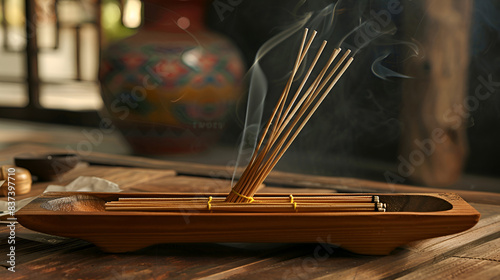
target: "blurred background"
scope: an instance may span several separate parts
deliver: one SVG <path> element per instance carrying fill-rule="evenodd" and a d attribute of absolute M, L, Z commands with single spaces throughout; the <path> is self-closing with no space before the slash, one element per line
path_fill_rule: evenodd
<path fill-rule="evenodd" d="M 0 0 L 0 148 L 25 143 L 49 145 L 78 153 L 100 152 L 231 166 L 235 164 L 244 130 L 246 111 L 259 112 L 260 108 L 247 103 L 249 94 L 263 101 L 262 118 L 266 121 L 292 67 L 303 27 L 318 29 L 320 38 L 328 40 L 331 47 L 352 48 L 355 53 L 355 62 L 277 166 L 282 171 L 320 175 L 363 178 L 386 182 L 491 191 L 499 191 L 500 158 L 500 66 L 499 59 L 500 1 L 396 1 L 367 0 L 363 1 L 307 1 L 217 0 L 213 1 L 65 0 Z M 260 54 L 258 69 L 252 66 Z"/>

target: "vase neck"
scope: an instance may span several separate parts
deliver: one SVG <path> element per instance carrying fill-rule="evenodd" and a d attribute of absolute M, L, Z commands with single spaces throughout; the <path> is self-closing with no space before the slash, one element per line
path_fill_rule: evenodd
<path fill-rule="evenodd" d="M 179 33 L 189 31 L 189 32 L 205 30 L 204 22 L 205 8 L 205 0 L 185 1 L 180 0 L 166 1 L 144 0 L 144 23 L 143 28 L 149 30 L 171 32 Z"/>

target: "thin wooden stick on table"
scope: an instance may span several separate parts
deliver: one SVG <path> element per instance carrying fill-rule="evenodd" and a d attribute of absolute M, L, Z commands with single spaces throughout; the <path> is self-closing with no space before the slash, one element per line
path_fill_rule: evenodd
<path fill-rule="evenodd" d="M 330 212 L 371 211 L 385 211 L 386 207 L 385 203 L 380 203 L 378 196 L 316 196 L 295 197 L 291 195 L 288 197 L 281 196 L 271 197 L 259 197 L 252 203 L 238 203 L 226 202 L 224 197 L 186 198 L 121 198 L 116 201 L 111 201 L 106 203 L 106 210 L 111 211 L 217 211 L 248 212 L 318 212 Z"/>

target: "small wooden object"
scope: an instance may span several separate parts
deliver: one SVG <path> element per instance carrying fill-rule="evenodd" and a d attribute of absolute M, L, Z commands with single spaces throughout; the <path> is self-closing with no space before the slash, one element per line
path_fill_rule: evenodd
<path fill-rule="evenodd" d="M 209 194 L 201 196 L 178 193 L 109 193 L 49 192 L 42 195 L 17 212 L 16 216 L 22 225 L 30 229 L 55 235 L 82 239 L 93 243 L 106 252 L 124 252 L 137 250 L 154 244 L 165 243 L 234 242 L 289 242 L 293 243 L 306 242 L 328 242 L 359 254 L 386 255 L 397 247 L 412 241 L 456 233 L 469 229 L 478 222 L 480 214 L 456 194 L 360 194 L 359 197 L 378 196 L 380 203 L 387 203 L 387 212 L 372 211 L 296 212 L 272 212 L 250 213 L 232 211 L 212 212 L 203 209 L 169 212 L 121 211 L 106 211 L 105 204 L 122 199 L 156 198 L 167 199 L 205 200 L 210 197 L 224 197 L 224 194 Z M 292 196 L 299 200 L 305 197 L 337 198 L 359 196 L 355 194 L 298 194 Z M 277 197 L 277 194 L 260 194 L 253 197 L 257 200 L 268 197 Z M 283 195 L 280 199 L 289 199 L 289 195 Z M 254 205 L 257 203 L 246 203 L 238 205 Z"/>
<path fill-rule="evenodd" d="M 32 178 L 30 173 L 27 169 L 10 165 L 0 166 L 0 188 L 2 196 L 9 196 L 13 197 L 16 195 L 22 195 L 31 192 Z M 15 195 L 9 195 L 9 192 L 13 193 L 14 191 Z"/>

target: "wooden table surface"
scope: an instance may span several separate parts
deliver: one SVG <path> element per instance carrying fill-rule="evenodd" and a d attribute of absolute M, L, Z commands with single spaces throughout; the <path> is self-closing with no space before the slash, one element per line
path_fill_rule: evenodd
<path fill-rule="evenodd" d="M 481 213 L 481 221 L 471 229 L 458 234 L 416 242 L 400 247 L 387 256 L 370 256 L 356 255 L 342 249 L 323 244 L 167 244 L 152 246 L 132 253 L 116 254 L 103 253 L 93 245 L 80 240 L 49 238 L 16 225 L 16 272 L 8 272 L 7 255 L 10 245 L 6 243 L 9 230 L 4 222 L 0 228 L 0 258 L 1 262 L 0 279 L 396 279 L 500 279 L 500 195 L 495 193 L 485 193 L 466 191 L 456 191 Z M 18 198 L 33 196 L 42 193 L 48 184 L 65 185 L 79 176 L 96 176 L 115 182 L 124 190 L 143 192 L 228 192 L 230 172 L 224 167 L 159 161 L 132 157 L 93 154 L 84 158 L 94 163 L 141 167 L 124 167 L 97 165 L 83 163 L 54 182 L 37 183 L 30 194 Z M 266 182 L 265 191 L 281 193 L 318 192 L 441 192 L 444 190 L 385 184 L 356 179 L 320 177 L 274 172 Z M 47 147 L 22 145 L 0 151 L 0 162 L 8 162 L 15 155 L 26 151 L 51 152 L 57 151 Z"/>

